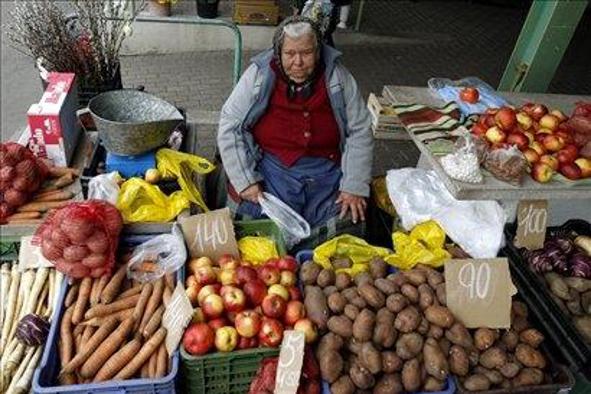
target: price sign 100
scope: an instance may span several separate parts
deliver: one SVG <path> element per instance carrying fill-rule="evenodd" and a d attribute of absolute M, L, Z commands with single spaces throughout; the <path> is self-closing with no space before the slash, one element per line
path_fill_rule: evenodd
<path fill-rule="evenodd" d="M 476 298 L 483 299 L 488 295 L 491 279 L 491 269 L 488 263 L 479 264 L 477 269 L 473 263 L 466 263 L 460 270 L 458 276 L 458 281 L 460 285 L 467 289 L 470 299 Z"/>
<path fill-rule="evenodd" d="M 544 208 L 536 208 L 532 205 L 527 205 L 529 206 L 524 207 L 521 215 L 521 220 L 519 226 L 523 228 L 524 232 L 524 236 L 533 233 L 540 233 L 545 232 L 547 217 L 547 210 Z"/>

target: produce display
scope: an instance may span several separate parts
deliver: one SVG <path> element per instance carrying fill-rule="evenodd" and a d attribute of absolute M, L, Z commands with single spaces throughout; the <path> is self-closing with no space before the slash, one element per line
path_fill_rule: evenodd
<path fill-rule="evenodd" d="M 67 385 L 139 378 L 161 378 L 167 375 L 171 369 L 171 358 L 168 354 L 164 342 L 167 330 L 162 326 L 162 316 L 176 285 L 171 273 L 155 281 L 139 284 L 126 278 L 126 265 L 122 264 L 112 276 L 104 275 L 99 278 L 86 277 L 76 281 L 69 287 L 63 306 L 65 310 L 59 324 L 59 340 L 58 344 L 60 365 L 58 380 L 60 385 Z"/>
<path fill-rule="evenodd" d="M 57 295 L 63 279 L 62 275 L 49 268 L 28 269 L 21 272 L 16 262 L 2 264 L 0 272 L 1 276 L 0 290 L 2 325 L 0 349 L 1 363 L 0 392 L 23 393 L 29 392 L 34 371 L 40 360 L 49 330 L 49 326 L 58 300 Z"/>
<path fill-rule="evenodd" d="M 308 344 L 316 339 L 316 329 L 310 320 L 306 318 L 306 313 L 297 284 L 297 262 L 292 256 L 271 259 L 256 268 L 230 255 L 224 255 L 215 263 L 206 256 L 190 260 L 187 267 L 190 274 L 186 280 L 186 292 L 195 309 L 192 323 L 185 332 L 183 339 L 183 346 L 187 352 L 193 355 L 202 355 L 214 350 L 222 352 L 229 352 L 239 349 L 246 349 L 260 346 L 277 347 L 282 343 L 284 329 L 303 330 Z"/>
<path fill-rule="evenodd" d="M 121 215 L 115 207 L 107 202 L 96 200 L 89 200 L 81 203 L 71 203 L 51 213 L 36 232 L 43 256 L 56 265 L 56 269 L 70 277 L 79 278 L 90 276 L 94 278 L 98 278 L 105 274 L 110 274 L 115 262 L 115 254 L 119 240 L 119 236 L 123 223 Z"/>
<path fill-rule="evenodd" d="M 528 103 L 517 109 L 507 107 L 487 109 L 486 113 L 480 115 L 477 122 L 471 127 L 471 133 L 485 141 L 489 147 L 489 154 L 493 154 L 498 150 L 511 153 L 512 159 L 503 160 L 495 159 L 491 161 L 487 158 L 484 165 L 489 171 L 502 180 L 510 180 L 517 184 L 521 174 L 516 173 L 514 167 L 520 160 L 529 163 L 531 177 L 538 182 L 543 183 L 549 182 L 556 172 L 571 180 L 575 180 L 591 177 L 591 157 L 587 151 L 583 149 L 591 139 L 591 129 L 586 137 L 580 138 L 580 119 L 591 115 L 591 110 L 588 115 L 580 115 L 581 110 L 575 113 L 577 122 L 573 123 L 564 113 L 556 109 L 550 110 L 542 104 Z M 518 149 L 510 150 L 513 145 Z M 522 152 L 521 159 L 518 150 Z"/>

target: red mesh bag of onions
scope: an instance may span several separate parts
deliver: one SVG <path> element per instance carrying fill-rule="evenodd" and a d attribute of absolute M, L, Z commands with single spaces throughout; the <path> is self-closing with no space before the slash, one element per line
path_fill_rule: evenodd
<path fill-rule="evenodd" d="M 53 263 L 57 270 L 72 278 L 92 277 L 96 278 L 106 274 L 110 274 L 115 262 L 115 257 L 120 233 L 123 223 L 122 218 L 118 210 L 108 202 L 97 200 L 87 200 L 89 201 L 71 203 L 51 213 L 38 228 L 33 241 L 40 246 L 43 256 Z"/>
<path fill-rule="evenodd" d="M 28 149 L 22 145 L 14 142 L 0 143 L 0 223 L 5 223 L 7 217 L 11 215 L 18 207 L 25 204 L 36 191 L 40 188 L 48 174 L 48 167 L 40 160 Z"/>

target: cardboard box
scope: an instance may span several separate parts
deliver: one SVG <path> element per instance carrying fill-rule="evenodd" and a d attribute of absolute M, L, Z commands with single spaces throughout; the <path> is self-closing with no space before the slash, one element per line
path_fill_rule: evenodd
<path fill-rule="evenodd" d="M 273 0 L 239 0 L 235 2 L 233 17 L 233 21 L 238 24 L 269 25 L 277 25 L 279 20 L 279 5 Z"/>
<path fill-rule="evenodd" d="M 70 164 L 72 158 L 79 139 L 80 131 L 76 116 L 76 112 L 78 104 L 78 99 L 75 74 L 71 73 L 52 73 L 48 77 L 48 85 L 38 104 L 32 104 L 27 113 L 30 134 L 29 147 L 38 157 L 51 159 L 57 166 L 66 166 Z"/>

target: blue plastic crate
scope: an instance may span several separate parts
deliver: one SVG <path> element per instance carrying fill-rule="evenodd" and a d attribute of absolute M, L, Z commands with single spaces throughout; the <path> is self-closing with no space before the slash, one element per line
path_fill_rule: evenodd
<path fill-rule="evenodd" d="M 59 393 L 80 394 L 105 393 L 118 394 L 139 393 L 167 394 L 176 392 L 175 386 L 178 373 L 180 356 L 178 349 L 172 356 L 172 367 L 168 375 L 159 379 L 133 379 L 121 381 L 111 381 L 96 383 L 56 386 L 57 378 L 59 371 L 59 352 L 57 346 L 60 322 L 65 310 L 63 303 L 69 287 L 68 282 L 64 281 L 60 290 L 58 307 L 55 313 L 41 361 L 33 376 L 32 392 L 37 394 L 48 393 L 55 394 Z M 155 236 L 155 235 L 127 236 L 122 243 L 127 246 L 135 246 Z M 180 268 L 177 272 L 177 281 L 184 281 L 184 270 Z"/>

